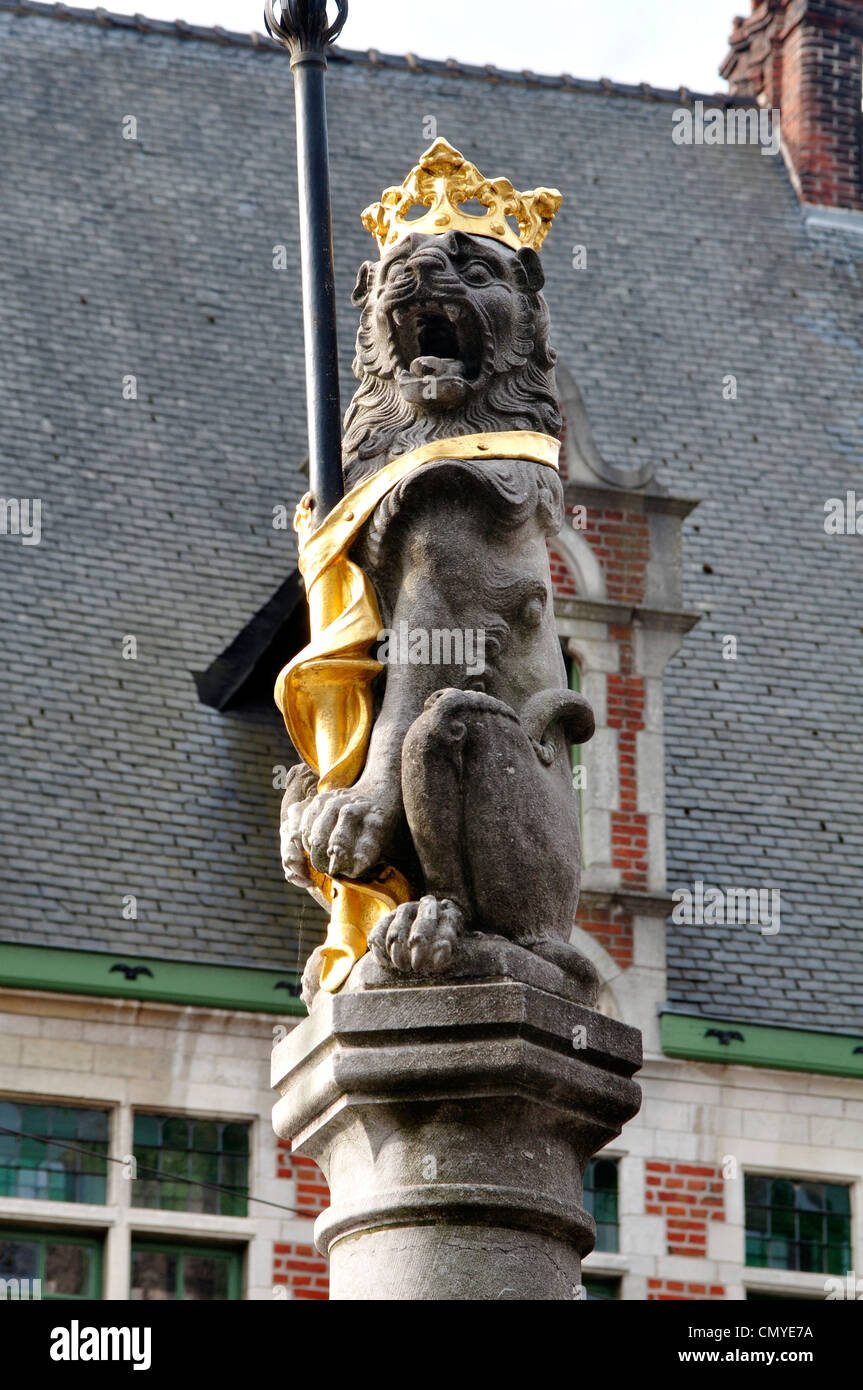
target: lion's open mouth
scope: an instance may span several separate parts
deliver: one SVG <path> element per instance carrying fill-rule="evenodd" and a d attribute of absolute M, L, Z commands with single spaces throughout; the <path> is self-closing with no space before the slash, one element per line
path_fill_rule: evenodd
<path fill-rule="evenodd" d="M 467 305 L 458 302 L 412 303 L 392 310 L 393 340 L 399 360 L 398 384 L 404 393 L 414 395 L 419 384 L 424 400 L 438 399 L 445 404 L 464 394 L 470 383 L 479 376 L 481 357 L 481 340 L 475 315 Z"/>

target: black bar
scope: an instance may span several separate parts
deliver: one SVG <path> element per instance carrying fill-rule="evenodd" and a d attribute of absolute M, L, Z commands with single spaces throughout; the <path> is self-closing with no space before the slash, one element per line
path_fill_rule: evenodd
<path fill-rule="evenodd" d="M 327 0 L 280 0 L 280 13 L 277 19 L 273 0 L 267 0 L 265 20 L 269 34 L 290 50 L 295 92 L 301 265 L 305 353 L 310 489 L 314 502 L 315 524 L 319 524 L 343 496 L 341 457 L 341 419 L 325 88 L 326 51 L 347 18 L 347 0 L 337 0 L 338 16 L 332 25 L 327 25 Z"/>
<path fill-rule="evenodd" d="M 341 457 L 341 418 L 326 112 L 324 82 L 327 62 L 323 54 L 303 53 L 292 59 L 296 110 L 299 213 L 306 375 L 310 489 L 315 501 L 315 520 L 318 524 L 343 496 Z"/>

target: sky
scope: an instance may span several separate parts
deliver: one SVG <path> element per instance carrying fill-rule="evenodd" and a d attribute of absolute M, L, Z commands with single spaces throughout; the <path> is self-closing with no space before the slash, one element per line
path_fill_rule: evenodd
<path fill-rule="evenodd" d="M 412 52 L 421 57 L 454 58 L 467 62 L 548 73 L 566 72 L 584 78 L 606 77 L 623 82 L 646 81 L 657 87 L 685 87 L 706 92 L 726 90 L 717 70 L 725 54 L 734 14 L 749 12 L 749 0 L 604 0 L 488 0 L 349 0 L 349 16 L 339 42 L 347 49 L 375 48 L 386 53 Z M 101 0 L 108 11 L 143 14 L 151 18 L 173 20 L 240 31 L 263 30 L 263 0 Z"/>

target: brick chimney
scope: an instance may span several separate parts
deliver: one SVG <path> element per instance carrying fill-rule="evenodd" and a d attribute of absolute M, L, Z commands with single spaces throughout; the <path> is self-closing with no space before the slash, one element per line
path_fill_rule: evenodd
<path fill-rule="evenodd" d="M 753 0 L 749 18 L 735 18 L 729 52 L 719 72 L 729 81 L 731 94 L 753 96 L 765 107 L 781 110 L 781 146 L 799 197 L 807 204 L 838 209 L 863 210 L 863 119 L 860 114 L 863 84 L 863 0 Z"/>

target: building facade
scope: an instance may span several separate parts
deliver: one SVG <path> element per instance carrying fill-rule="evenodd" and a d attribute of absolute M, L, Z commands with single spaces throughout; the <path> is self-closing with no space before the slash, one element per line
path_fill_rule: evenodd
<path fill-rule="evenodd" d="M 350 396 L 352 278 L 372 251 L 357 215 L 438 133 L 520 186 L 556 182 L 566 199 L 542 253 L 565 420 L 566 526 L 551 550 L 556 613 L 571 676 L 594 705 L 598 733 L 577 755 L 586 865 L 574 940 L 600 970 L 603 1009 L 644 1032 L 643 1110 L 590 1167 L 588 1196 L 600 1237 L 584 1266 L 585 1296 L 630 1300 L 848 1297 L 863 1274 L 863 995 L 861 677 L 863 187 L 859 164 L 862 23 L 855 3 L 760 0 L 732 34 L 725 97 L 339 51 L 328 76 L 343 392 Z M 276 831 L 283 776 L 295 757 L 271 701 L 274 674 L 304 639 L 291 514 L 303 487 L 304 397 L 289 63 L 261 37 L 1 0 L 6 163 L 12 192 L 0 209 L 2 456 L 6 772 L 0 814 L 7 849 L 0 922 L 0 1276 L 53 1298 L 326 1299 L 327 1277 L 311 1229 L 328 1196 L 319 1172 L 276 1140 L 269 1125 L 268 1047 L 301 1017 L 298 975 L 322 928 L 321 913 L 280 880 Z"/>

